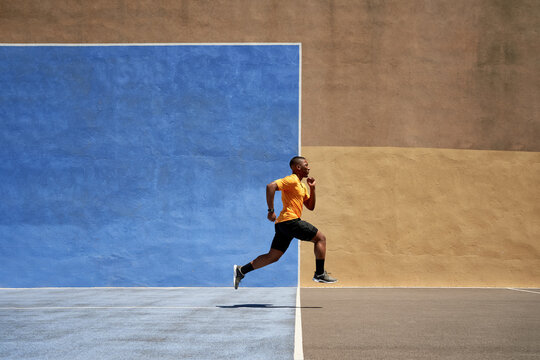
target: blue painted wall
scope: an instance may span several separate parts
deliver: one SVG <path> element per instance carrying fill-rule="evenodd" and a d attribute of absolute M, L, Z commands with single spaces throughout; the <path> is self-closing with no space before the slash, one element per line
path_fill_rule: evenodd
<path fill-rule="evenodd" d="M 298 151 L 299 47 L 293 45 L 251 46 L 0 47 L 0 287 L 77 286 L 232 286 L 232 264 L 244 264 L 270 247 L 274 225 L 266 220 L 265 184 L 290 173 L 287 161 Z M 297 246 L 294 242 L 280 262 L 250 275 L 243 284 L 247 286 L 297 286 Z"/>

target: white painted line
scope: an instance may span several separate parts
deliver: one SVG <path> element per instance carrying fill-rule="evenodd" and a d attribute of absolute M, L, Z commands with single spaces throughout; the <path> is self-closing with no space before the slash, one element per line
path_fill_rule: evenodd
<path fill-rule="evenodd" d="M 226 289 L 230 289 L 230 286 L 225 286 L 223 287 L 46 287 L 24 288 L 0 288 L 0 290 L 54 290 L 119 290 L 182 290 L 186 289 L 189 290 Z M 243 287 L 243 289 L 252 289 L 265 290 L 270 288 L 258 287 Z M 273 287 L 269 289 L 288 289 L 293 287 Z"/>
<path fill-rule="evenodd" d="M 302 326 L 301 315 L 300 286 L 297 290 L 296 303 L 295 326 L 294 354 L 294 360 L 304 360 L 303 349 Z"/>
<path fill-rule="evenodd" d="M 76 290 L 150 290 L 196 290 L 219 289 L 230 289 L 229 285 L 222 287 L 48 287 L 22 288 L 0 288 L 0 291 L 36 290 Z M 408 289 L 496 289 L 502 290 L 509 289 L 519 291 L 535 291 L 505 287 L 417 287 L 395 286 L 342 286 L 328 285 L 313 286 L 304 286 L 305 289 L 321 289 L 325 288 L 330 289 Z M 242 287 L 245 289 L 252 289 L 265 290 L 269 288 L 261 287 Z M 293 287 L 273 287 L 270 289 L 288 289 Z"/>
<path fill-rule="evenodd" d="M 0 46 L 21 47 L 26 47 L 24 46 L 33 47 L 45 46 L 54 47 L 84 47 L 101 46 L 105 47 L 120 46 L 262 46 L 284 46 L 298 46 L 302 43 L 0 43 Z"/>
<path fill-rule="evenodd" d="M 274 310 L 279 309 L 290 310 L 293 306 L 267 306 L 269 307 L 262 306 L 258 307 L 227 305 L 221 305 L 217 306 L 199 306 L 201 307 L 193 306 L 34 306 L 24 307 L 20 306 L 0 307 L 0 310 L 113 310 L 117 309 L 121 310 L 126 309 L 147 309 L 154 310 L 152 309 L 180 310 L 184 309 L 207 310 L 239 309 L 254 309 L 258 310 L 263 309 Z"/>
<path fill-rule="evenodd" d="M 512 288 L 506 288 L 509 290 L 524 292 L 532 293 L 536 294 L 540 294 L 540 292 L 538 291 L 534 291 L 522 289 Z"/>
<path fill-rule="evenodd" d="M 332 285 L 322 284 L 318 286 L 304 286 L 303 289 L 451 289 L 459 289 L 482 290 L 505 290 L 510 288 L 504 287 L 420 287 L 392 286 L 340 286 Z"/>
<path fill-rule="evenodd" d="M 46 306 L 42 307 L 36 306 L 38 307 L 0 307 L 0 310 L 99 310 L 106 309 L 104 310 L 115 309 L 214 309 L 212 310 L 221 309 L 218 307 L 201 307 L 179 306 L 165 306 L 161 307 L 157 306 Z"/>
<path fill-rule="evenodd" d="M 301 253 L 300 241 L 297 241 L 298 247 L 298 259 L 297 282 L 296 304 L 295 319 L 295 328 L 294 351 L 294 360 L 304 360 L 303 349 L 302 326 L 301 315 L 300 284 L 300 275 Z M 298 107 L 299 105 L 298 114 L 298 155 L 301 156 L 301 143 L 302 105 L 301 107 L 302 101 L 302 47 L 300 43 L 299 48 L 299 90 Z"/>
<path fill-rule="evenodd" d="M 301 156 L 301 136 L 302 114 L 302 62 L 302 47 L 300 43 L 299 48 L 299 92 L 298 105 L 299 107 L 298 112 L 299 110 L 298 117 L 298 155 Z"/>

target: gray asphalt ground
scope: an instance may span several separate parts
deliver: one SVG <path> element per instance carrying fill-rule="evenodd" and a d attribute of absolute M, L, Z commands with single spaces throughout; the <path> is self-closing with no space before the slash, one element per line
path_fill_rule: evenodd
<path fill-rule="evenodd" d="M 294 333 L 296 302 L 296 288 L 241 288 L 236 291 L 232 288 L 167 288 L 19 289 L 0 289 L 0 359 L 52 359 L 56 360 L 93 359 L 176 359 L 292 359 L 294 348 Z"/>
<path fill-rule="evenodd" d="M 42 289 L 0 289 L 0 359 L 284 359 L 293 359 L 296 288 L 240 288 L 237 292 L 230 288 L 46 288 Z M 304 360 L 358 359 L 540 359 L 540 290 L 479 289 L 373 289 L 305 288 L 301 290 L 301 302 Z"/>
<path fill-rule="evenodd" d="M 540 289 L 521 291 L 505 289 L 375 289 L 301 288 L 304 360 L 359 359 L 430 359 L 489 360 L 540 359 Z"/>

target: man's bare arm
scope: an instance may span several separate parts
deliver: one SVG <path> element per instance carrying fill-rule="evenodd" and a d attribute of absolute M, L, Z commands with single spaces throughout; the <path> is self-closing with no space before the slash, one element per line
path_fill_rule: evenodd
<path fill-rule="evenodd" d="M 267 201 L 268 209 L 274 209 L 274 201 L 275 193 L 278 189 L 277 183 L 273 182 L 266 186 L 266 197 Z M 272 221 L 273 223 L 276 219 L 276 215 L 274 211 L 271 212 L 269 211 L 267 216 L 268 220 Z"/>
<path fill-rule="evenodd" d="M 307 209 L 313 211 L 315 207 L 316 202 L 315 179 L 310 177 L 306 180 L 310 188 L 310 197 L 304 203 Z"/>

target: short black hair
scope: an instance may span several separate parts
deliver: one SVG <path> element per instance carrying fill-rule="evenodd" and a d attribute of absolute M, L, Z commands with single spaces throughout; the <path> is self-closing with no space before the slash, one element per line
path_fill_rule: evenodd
<path fill-rule="evenodd" d="M 291 159 L 289 164 L 291 168 L 292 168 L 300 162 L 300 160 L 305 160 L 305 158 L 301 156 L 296 156 Z"/>

